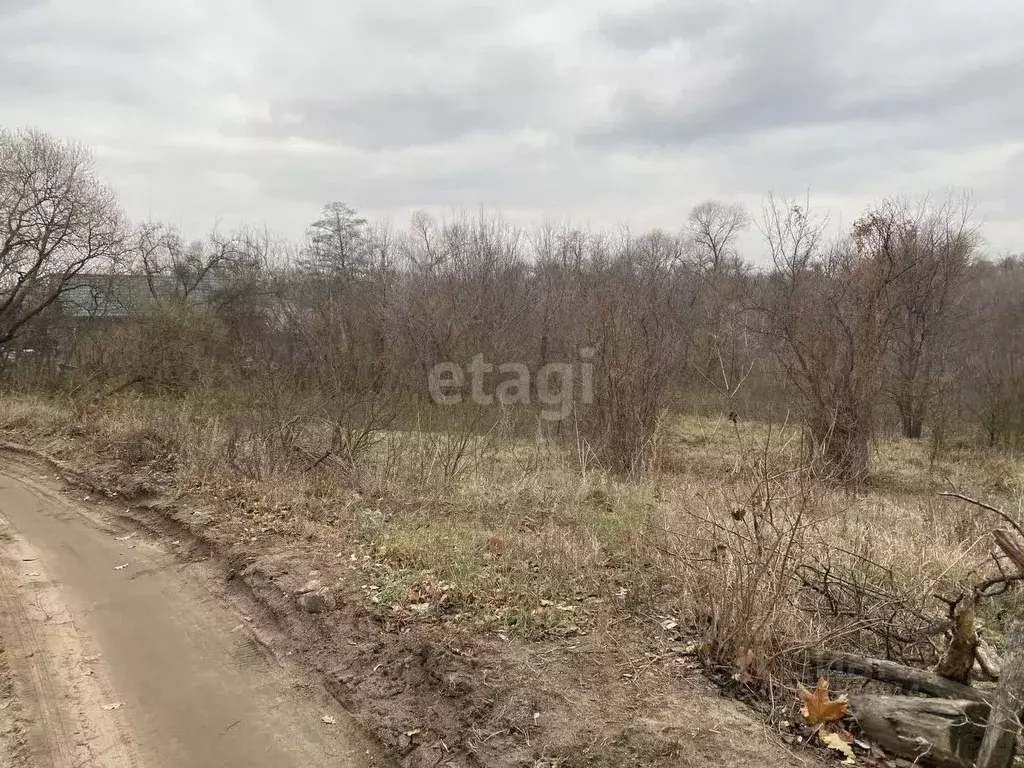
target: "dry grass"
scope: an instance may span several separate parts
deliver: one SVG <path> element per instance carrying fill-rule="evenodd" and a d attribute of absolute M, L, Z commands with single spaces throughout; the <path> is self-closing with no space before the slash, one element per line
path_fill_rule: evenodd
<path fill-rule="evenodd" d="M 814 484 L 800 468 L 800 432 L 792 425 L 738 424 L 711 418 L 678 419 L 669 425 L 662 453 L 665 470 L 629 483 L 580 464 L 574 446 L 516 436 L 499 424 L 487 432 L 427 426 L 380 431 L 356 464 L 329 458 L 317 463 L 328 435 L 311 418 L 285 431 L 282 420 L 201 400 L 165 401 L 121 397 L 90 411 L 68 401 L 6 396 L 0 411 L 0 429 L 68 458 L 87 450 L 107 460 L 108 481 L 139 493 L 163 490 L 213 495 L 253 539 L 271 535 L 312 539 L 349 558 L 370 609 L 392 622 L 426 621 L 533 637 L 611 631 L 625 620 L 649 627 L 653 641 L 699 640 L 717 663 L 735 664 L 738 677 L 776 674 L 801 647 L 822 644 L 924 663 L 933 662 L 942 635 L 916 636 L 947 615 L 939 596 L 954 598 L 994 569 L 986 562 L 993 519 L 934 493 L 948 483 L 997 500 L 1012 514 L 1021 516 L 1024 463 L 1008 455 L 962 446 L 932 462 L 926 443 L 882 442 L 875 448 L 875 470 L 869 490 L 856 496 Z M 993 635 L 1002 630 L 990 610 Z"/>

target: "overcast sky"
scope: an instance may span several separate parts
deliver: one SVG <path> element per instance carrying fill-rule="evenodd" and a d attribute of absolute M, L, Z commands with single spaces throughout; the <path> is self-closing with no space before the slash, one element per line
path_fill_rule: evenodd
<path fill-rule="evenodd" d="M 215 221 L 264 223 L 284 236 L 298 236 L 325 201 L 344 200 L 370 216 L 388 216 L 402 224 L 411 209 L 500 208 L 515 220 L 566 219 L 589 225 L 679 228 L 692 204 L 712 196 L 759 208 L 763 194 L 806 195 L 839 226 L 883 196 L 967 189 L 975 193 L 992 251 L 1024 250 L 1024 6 L 1019 0 L 846 0 L 521 0 L 480 3 L 452 0 L 0 0 L 0 126 L 34 126 L 88 143 L 131 215 L 168 221 L 198 235 Z"/>

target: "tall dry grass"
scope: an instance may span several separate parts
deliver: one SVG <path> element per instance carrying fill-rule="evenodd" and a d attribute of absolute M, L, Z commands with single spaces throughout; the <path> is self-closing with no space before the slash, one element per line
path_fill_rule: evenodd
<path fill-rule="evenodd" d="M 506 416 L 484 425 L 472 414 L 441 418 L 436 412 L 411 413 L 377 428 L 365 411 L 352 410 L 345 428 L 370 437 L 358 455 L 337 454 L 336 423 L 317 406 L 296 401 L 256 410 L 233 406 L 223 398 L 152 399 L 122 395 L 85 409 L 68 400 L 5 396 L 0 409 L 0 430 L 69 458 L 106 466 L 112 483 L 140 475 L 161 492 L 214 495 L 226 514 L 242 517 L 251 534 L 301 537 L 353 556 L 369 608 L 387 619 L 436 622 L 534 637 L 614 632 L 626 625 L 648 631 L 653 643 L 695 639 L 711 662 L 757 678 L 787 673 L 802 648 L 822 645 L 927 665 L 941 649 L 948 601 L 965 592 L 993 568 L 988 558 L 990 519 L 932 492 L 952 480 L 969 489 L 971 477 L 1000 496 L 1008 512 L 1021 516 L 1021 464 L 999 454 L 974 451 L 950 456 L 939 466 L 923 461 L 916 446 L 900 442 L 879 445 L 884 471 L 869 490 L 855 495 L 822 485 L 800 463 L 799 431 L 786 425 L 734 425 L 723 419 L 680 419 L 667 428 L 664 469 L 631 482 L 594 467 L 579 446 L 539 430 L 528 436 Z M 996 610 L 981 613 L 995 638 L 1002 629 Z"/>

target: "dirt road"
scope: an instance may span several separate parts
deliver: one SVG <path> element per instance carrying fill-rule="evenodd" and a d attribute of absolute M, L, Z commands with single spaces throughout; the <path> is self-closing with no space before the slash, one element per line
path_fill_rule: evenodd
<path fill-rule="evenodd" d="M 0 766 L 230 768 L 344 766 L 356 768 L 389 764 L 321 687 L 274 657 L 260 640 L 243 596 L 230 594 L 212 567 L 204 562 L 183 563 L 155 539 L 55 490 L 60 484 L 41 465 L 0 454 L 0 731 L 5 750 Z"/>

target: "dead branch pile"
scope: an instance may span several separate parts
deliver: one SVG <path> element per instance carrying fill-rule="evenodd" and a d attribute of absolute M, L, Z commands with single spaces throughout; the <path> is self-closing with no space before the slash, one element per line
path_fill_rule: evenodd
<path fill-rule="evenodd" d="M 932 671 L 893 661 L 825 650 L 810 651 L 807 655 L 811 666 L 822 672 L 835 671 L 898 687 L 904 696 L 866 695 L 853 698 L 852 711 L 862 735 L 891 753 L 925 765 L 941 768 L 1008 768 L 1014 761 L 1024 705 L 1024 620 L 1015 620 L 1007 633 L 1004 657 L 998 661 L 980 641 L 976 627 L 976 608 L 981 600 L 1003 593 L 1024 577 L 1024 530 L 1016 520 L 1000 509 L 958 493 L 944 493 L 946 497 L 956 498 L 998 515 L 1013 530 L 995 529 L 991 533 L 1000 553 L 993 556 L 1000 574 L 975 585 L 972 594 L 950 601 L 951 620 L 938 632 L 949 630 L 951 636 L 945 650 Z M 829 571 L 807 569 L 818 577 L 816 582 L 807 584 L 830 602 L 835 600 L 836 579 L 829 583 Z M 976 670 L 998 678 L 998 687 L 976 688 L 969 683 Z M 841 589 L 849 590 L 851 585 L 841 583 Z M 1005 560 L 1016 569 L 1006 570 Z"/>

